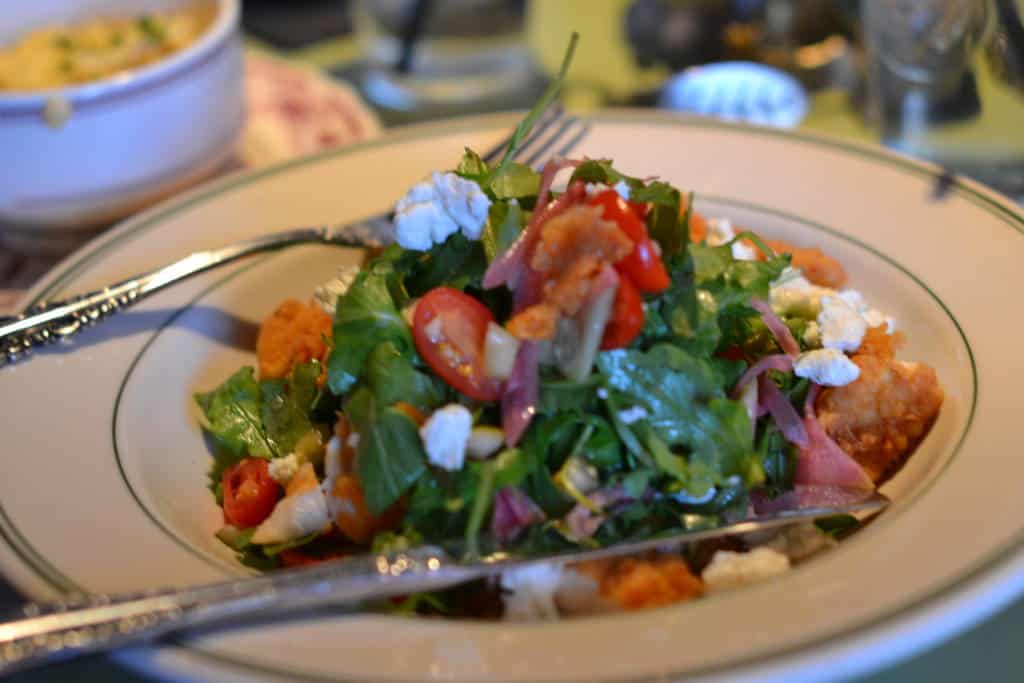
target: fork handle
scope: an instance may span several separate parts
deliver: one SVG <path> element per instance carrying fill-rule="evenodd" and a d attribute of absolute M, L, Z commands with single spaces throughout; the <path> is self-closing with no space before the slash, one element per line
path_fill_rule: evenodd
<path fill-rule="evenodd" d="M 274 573 L 188 589 L 168 589 L 133 595 L 92 595 L 67 598 L 57 603 L 24 606 L 19 618 L 0 623 L 0 675 L 89 652 L 104 651 L 149 640 L 172 631 L 252 615 L 346 603 L 440 588 L 476 578 L 483 572 L 458 566 L 431 552 L 413 552 L 396 556 L 355 556 L 310 567 L 281 570 Z"/>
<path fill-rule="evenodd" d="M 217 249 L 197 252 L 165 266 L 111 285 L 100 290 L 83 294 L 67 300 L 44 302 L 17 316 L 0 318 L 0 367 L 18 360 L 37 348 L 62 340 L 68 340 L 83 329 L 94 324 L 166 287 L 208 270 L 252 255 L 306 243 L 328 243 L 346 246 L 368 246 L 379 241 L 374 238 L 374 228 L 371 222 L 334 229 L 323 227 L 298 229 L 250 239 Z"/>

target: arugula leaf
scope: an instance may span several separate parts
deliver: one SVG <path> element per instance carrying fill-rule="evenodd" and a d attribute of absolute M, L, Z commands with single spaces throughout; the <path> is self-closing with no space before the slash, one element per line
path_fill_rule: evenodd
<path fill-rule="evenodd" d="M 262 552 L 268 557 L 274 557 L 287 550 L 307 545 L 316 539 L 320 535 L 320 531 L 316 531 L 299 538 L 275 544 L 262 545 Z"/>
<path fill-rule="evenodd" d="M 237 552 L 242 552 L 251 546 L 251 538 L 258 527 L 254 527 L 243 529 L 239 529 L 232 526 L 224 526 L 214 535 L 226 545 Z"/>
<path fill-rule="evenodd" d="M 846 514 L 840 514 L 816 519 L 814 524 L 823 532 L 835 538 L 841 538 L 851 533 L 860 527 L 860 522 L 856 517 Z"/>
<path fill-rule="evenodd" d="M 765 474 L 765 488 L 769 496 L 773 497 L 779 494 L 792 489 L 797 463 L 797 451 L 785 438 L 774 424 L 768 423 L 760 437 L 757 448 Z"/>
<path fill-rule="evenodd" d="M 521 232 L 525 223 L 524 214 L 517 200 L 495 202 L 491 205 L 488 220 L 480 239 L 488 263 L 504 252 L 515 240 Z"/>
<path fill-rule="evenodd" d="M 660 344 L 645 352 L 620 349 L 600 353 L 597 366 L 611 387 L 645 410 L 648 417 L 633 428 L 634 432 L 647 424 L 659 441 L 652 441 L 650 435 L 642 434 L 644 444 L 657 461 L 666 453 L 650 451 L 662 441 L 670 454 L 673 447 L 681 446 L 687 449 L 687 480 L 703 479 L 705 472 L 717 482 L 735 474 L 750 482 L 759 482 L 763 475 L 751 442 L 751 424 L 741 403 L 725 398 L 722 378 L 715 365 L 672 345 Z M 662 457 L 658 465 L 678 478 L 678 470 L 671 460 Z"/>
<path fill-rule="evenodd" d="M 404 355 L 393 342 L 387 341 L 376 346 L 367 360 L 366 371 L 367 384 L 373 392 L 377 403 L 383 406 L 389 406 L 399 401 L 407 402 L 420 410 L 429 410 L 439 405 L 444 401 L 446 391 L 444 383 L 438 378 L 415 369 L 411 359 Z"/>
<path fill-rule="evenodd" d="M 479 285 L 487 266 L 487 261 L 483 245 L 477 240 L 469 240 L 460 233 L 455 233 L 442 243 L 434 245 L 429 251 L 423 254 L 409 274 L 405 277 L 404 284 L 411 296 L 415 298 L 421 296 L 433 288 L 443 285 L 461 290 L 472 285 Z"/>
<path fill-rule="evenodd" d="M 501 200 L 515 198 L 528 198 L 535 197 L 539 192 L 541 175 L 525 164 L 515 163 L 510 163 L 501 174 L 497 174 L 490 183 L 489 188 L 495 199 Z"/>
<path fill-rule="evenodd" d="M 579 38 L 579 33 L 573 32 L 559 71 L 554 80 L 550 83 L 529 113 L 517 126 L 506 149 L 502 159 L 494 173 L 493 178 L 504 173 L 523 140 L 529 134 L 537 120 L 557 98 L 564 86 L 569 67 L 572 61 Z"/>
<path fill-rule="evenodd" d="M 655 475 L 655 470 L 644 468 L 632 471 L 621 479 L 621 483 L 624 493 L 629 497 L 635 499 L 639 499 L 643 496 Z"/>
<path fill-rule="evenodd" d="M 689 217 L 689 206 L 685 217 L 680 217 L 681 192 L 665 182 L 655 181 L 631 190 L 630 199 L 634 201 L 652 203 L 651 211 L 647 218 L 649 233 L 659 244 L 665 257 L 669 258 L 683 251 L 686 247 L 689 237 L 688 225 Z"/>
<path fill-rule="evenodd" d="M 358 476 L 363 488 L 368 510 L 374 515 L 380 514 L 393 504 L 423 476 L 427 469 L 426 458 L 416 425 L 407 415 L 393 408 L 378 410 L 371 398 L 368 414 L 355 420 L 352 414 L 348 414 L 360 435 L 355 460 Z"/>
<path fill-rule="evenodd" d="M 541 414 L 554 415 L 572 411 L 586 413 L 593 411 L 597 403 L 596 391 L 602 382 L 600 376 L 592 374 L 581 382 L 564 379 L 542 379 L 540 383 L 537 409 Z"/>
<path fill-rule="evenodd" d="M 495 467 L 493 462 L 489 461 L 479 464 L 479 475 L 476 479 L 476 488 L 464 537 L 466 557 L 471 558 L 479 557 L 479 537 L 485 518 L 490 510 L 493 503 L 495 491 Z"/>
<path fill-rule="evenodd" d="M 268 441 L 272 445 L 275 455 L 282 455 L 292 452 L 299 440 L 313 429 L 310 414 L 320 392 L 317 381 L 321 373 L 320 362 L 314 361 L 297 365 L 288 380 L 264 380 L 259 383 L 262 397 L 261 414 Z"/>
<path fill-rule="evenodd" d="M 455 171 L 459 175 L 473 180 L 477 180 L 488 173 L 489 168 L 480 156 L 474 151 L 467 147 L 464 151 L 463 155 Z"/>
<path fill-rule="evenodd" d="M 412 341 L 408 327 L 398 310 L 390 292 L 388 280 L 394 272 L 394 263 L 389 261 L 378 261 L 361 272 L 349 290 L 339 299 L 333 327 L 333 347 L 328 359 L 327 383 L 332 392 L 339 395 L 344 394 L 353 388 L 363 375 L 367 358 L 376 346 L 385 341 L 392 341 L 399 349 L 412 349 Z"/>
<path fill-rule="evenodd" d="M 261 419 L 261 395 L 253 368 L 248 366 L 240 369 L 212 392 L 195 394 L 194 398 L 203 412 L 206 422 L 204 428 L 213 435 L 219 444 L 235 455 L 246 454 L 256 457 L 269 458 L 277 454 L 264 429 Z"/>

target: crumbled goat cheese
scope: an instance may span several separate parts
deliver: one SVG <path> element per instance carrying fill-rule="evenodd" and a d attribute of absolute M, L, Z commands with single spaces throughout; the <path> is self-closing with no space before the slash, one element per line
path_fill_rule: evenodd
<path fill-rule="evenodd" d="M 794 373 L 799 377 L 808 379 L 820 385 L 837 387 L 849 384 L 856 380 L 860 374 L 860 368 L 842 352 L 836 349 L 824 348 L 801 353 L 794 364 Z"/>
<path fill-rule="evenodd" d="M 472 428 L 472 413 L 464 406 L 452 403 L 436 410 L 419 430 L 429 462 L 433 465 L 449 471 L 456 471 L 462 468 L 465 458 L 466 450 Z"/>
<path fill-rule="evenodd" d="M 462 178 L 453 172 L 443 173 L 434 172 L 430 180 L 417 184 L 396 204 L 395 213 L 396 240 L 401 247 L 412 250 L 426 251 L 436 244 L 442 243 L 452 234 L 460 230 L 467 239 L 478 240 L 487 219 L 491 201 L 476 182 Z"/>
<path fill-rule="evenodd" d="M 745 553 L 722 550 L 717 551 L 712 558 L 711 562 L 702 572 L 701 577 L 708 592 L 727 590 L 758 582 L 787 572 L 790 568 L 790 561 L 786 555 L 767 547 L 759 547 Z"/>

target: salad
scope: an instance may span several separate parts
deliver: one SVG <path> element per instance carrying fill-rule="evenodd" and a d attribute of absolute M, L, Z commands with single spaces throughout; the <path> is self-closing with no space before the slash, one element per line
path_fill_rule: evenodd
<path fill-rule="evenodd" d="M 662 180 L 628 175 L 604 159 L 557 159 L 538 171 L 505 158 L 490 166 L 468 148 L 454 168 L 434 173 L 400 198 L 395 207 L 395 242 L 319 289 L 309 301 L 286 300 L 260 325 L 255 366 L 242 368 L 213 390 L 195 396 L 217 449 L 209 483 L 225 519 L 218 536 L 249 565 L 270 570 L 359 553 L 400 551 L 419 544 L 456 542 L 468 556 L 502 548 L 542 550 L 600 546 L 717 524 L 784 507 L 833 503 L 865 495 L 900 469 L 935 420 L 944 397 L 934 369 L 895 358 L 903 338 L 894 321 L 848 288 L 842 264 L 817 249 L 772 240 L 695 211 L 693 196 Z M 838 516 L 764 536 L 707 541 L 676 551 L 570 567 L 540 566 L 440 593 L 409 596 L 385 606 L 403 612 L 523 618 L 670 604 L 779 574 L 857 527 L 857 519 Z M 520 126 L 526 131 L 542 106 Z"/>

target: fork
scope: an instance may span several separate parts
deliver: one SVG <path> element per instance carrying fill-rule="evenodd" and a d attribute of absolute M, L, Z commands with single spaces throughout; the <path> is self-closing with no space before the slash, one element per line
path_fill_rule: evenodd
<path fill-rule="evenodd" d="M 36 349 L 58 341 L 66 341 L 85 328 L 89 327 L 169 286 L 219 266 L 259 253 L 278 250 L 297 245 L 315 243 L 355 247 L 381 246 L 393 240 L 393 226 L 390 213 L 382 213 L 353 224 L 302 228 L 271 234 L 237 242 L 221 248 L 194 253 L 163 267 L 69 299 L 42 302 L 16 316 L 0 317 L 0 367 L 16 362 Z M 590 122 L 567 114 L 557 105 L 543 115 L 513 154 L 512 160 L 534 167 L 540 167 L 550 159 L 567 155 L 589 132 Z M 511 133 L 481 157 L 489 164 L 499 161 L 512 139 Z"/>
<path fill-rule="evenodd" d="M 680 532 L 673 535 L 622 542 L 589 550 L 571 549 L 538 555 L 497 548 L 473 559 L 457 559 L 465 554 L 459 543 L 422 547 L 389 555 L 362 554 L 326 561 L 314 566 L 279 570 L 272 573 L 184 589 L 163 589 L 135 595 L 102 595 L 66 596 L 62 601 L 44 605 L 28 605 L 12 620 L 0 622 L 0 674 L 87 652 L 113 649 L 183 629 L 263 614 L 275 614 L 324 606 L 353 603 L 444 588 L 545 562 L 561 565 L 635 554 L 723 536 L 754 533 L 841 513 L 874 514 L 884 509 L 890 501 L 878 493 L 866 492 L 831 501 L 830 505 L 791 508 L 721 526 Z"/>

